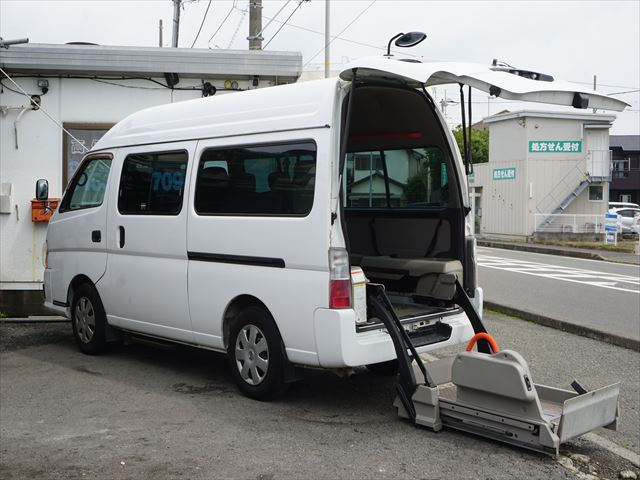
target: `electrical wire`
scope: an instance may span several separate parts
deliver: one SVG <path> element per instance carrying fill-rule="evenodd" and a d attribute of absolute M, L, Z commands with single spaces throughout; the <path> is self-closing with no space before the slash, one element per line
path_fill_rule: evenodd
<path fill-rule="evenodd" d="M 358 41 L 353 40 L 344 38 L 336 35 L 330 35 L 333 39 L 342 41 L 353 44 L 372 48 L 386 52 L 387 48 L 385 46 L 375 45 Z M 324 32 L 306 27 L 301 26 L 296 24 L 289 23 L 285 26 L 313 33 L 324 36 Z M 275 17 L 269 17 L 263 14 L 263 18 L 274 21 L 277 23 L 283 24 L 284 22 L 280 20 L 275 19 Z M 419 56 L 417 55 L 406 52 L 403 52 L 403 56 L 404 55 L 410 56 L 416 58 Z M 392 49 L 392 51 L 397 51 L 396 49 Z"/>
<path fill-rule="evenodd" d="M 201 32 L 203 26 L 207 17 L 212 1 L 213 0 L 209 0 L 208 4 L 201 23 L 196 36 L 190 48 L 193 48 Z"/>
<path fill-rule="evenodd" d="M 362 10 L 347 26 L 340 31 L 336 37 L 339 37 L 343 33 L 354 23 L 368 10 L 375 4 L 377 0 L 373 0 L 369 5 Z M 325 48 L 331 44 L 336 38 L 332 38 L 332 39 L 310 58 L 303 66 L 304 67 L 308 65 L 318 55 L 325 50 Z"/>
<path fill-rule="evenodd" d="M 94 81 L 124 88 L 152 90 L 159 90 L 163 89 L 189 91 L 202 91 L 202 86 L 180 87 L 171 87 L 161 82 L 149 77 L 123 77 L 119 78 L 90 76 L 68 75 L 57 75 L 52 78 L 67 79 L 81 79 Z M 124 85 L 115 82 L 123 80 L 143 80 L 162 86 L 160 87 L 147 87 L 135 85 Z M 232 88 L 216 87 L 216 91 L 241 91 L 244 89 L 238 88 Z M 39 75 L 25 75 L 18 74 L 13 76 L 13 78 L 39 78 Z M 0 83 L 3 87 L 16 93 L 23 94 L 4 85 L 0 78 Z"/>
<path fill-rule="evenodd" d="M 229 11 L 221 23 L 213 34 L 208 41 L 208 45 L 210 49 L 211 47 L 211 42 L 213 39 L 217 34 L 225 23 L 233 11 L 236 7 L 236 1 L 238 0 L 234 0 L 232 5 Z"/>
<path fill-rule="evenodd" d="M 238 33 L 242 25 L 249 10 L 249 6 L 245 9 L 237 9 L 241 12 L 241 16 L 239 21 L 229 43 L 226 49 L 230 49 L 233 44 Z"/>
<path fill-rule="evenodd" d="M 256 37 L 258 37 L 262 35 L 262 34 L 287 6 L 290 2 L 292 0 L 287 0 L 283 6 L 278 10 L 274 16 L 274 17 L 269 18 L 268 17 L 269 21 L 266 26 L 261 29 L 256 35 Z M 264 18 L 268 18 L 263 15 L 262 16 Z"/>
<path fill-rule="evenodd" d="M 286 19 L 274 34 L 264 46 L 263 49 L 267 49 L 266 48 L 284 27 L 291 18 L 298 10 L 304 2 L 306 0 L 298 0 L 298 4 L 296 8 L 293 11 Z"/>
<path fill-rule="evenodd" d="M 634 89 L 636 90 L 623 91 L 621 92 L 607 93 L 608 96 L 615 95 L 619 95 L 633 93 L 640 92 L 640 89 Z"/>
<path fill-rule="evenodd" d="M 43 108 L 41 104 L 39 104 L 18 84 L 0 67 L 0 72 L 12 83 L 17 87 L 20 91 L 29 101 L 31 105 L 36 106 L 52 121 L 64 132 L 71 138 L 75 141 L 80 145 L 81 145 L 85 152 L 90 151 L 87 147 L 75 137 L 60 123 L 49 114 L 46 109 Z"/>
<path fill-rule="evenodd" d="M 105 84 L 112 85 L 124 88 L 138 89 L 153 90 L 163 90 L 170 87 L 166 86 L 168 87 L 149 87 L 130 85 L 125 85 L 119 84 L 114 82 L 96 78 L 88 78 L 91 80 L 96 82 Z"/>
<path fill-rule="evenodd" d="M 621 88 L 625 88 L 632 89 L 636 87 L 634 86 L 624 86 L 620 85 L 602 84 L 597 84 L 597 87 L 602 87 Z M 592 82 L 585 82 L 569 80 L 573 83 L 576 83 L 581 84 L 594 86 Z"/>
<path fill-rule="evenodd" d="M 1 87 L 10 91 L 17 94 L 23 94 L 23 92 L 16 90 L 12 89 L 12 88 L 7 86 L 2 83 L 2 79 L 0 77 L 0 87 Z M 34 94 L 26 94 L 30 96 Z"/>

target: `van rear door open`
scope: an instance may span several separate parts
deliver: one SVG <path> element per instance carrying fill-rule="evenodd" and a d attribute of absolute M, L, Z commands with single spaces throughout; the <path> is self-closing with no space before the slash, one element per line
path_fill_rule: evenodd
<path fill-rule="evenodd" d="M 594 108 L 607 110 L 622 111 L 628 104 L 620 100 L 607 96 L 574 83 L 554 80 L 550 76 L 508 67 L 469 63 L 439 62 L 420 63 L 412 61 L 395 61 L 382 57 L 365 57 L 348 65 L 339 75 L 342 80 L 350 81 L 353 76 L 353 69 L 357 67 L 357 77 L 362 80 L 370 79 L 396 82 L 400 80 L 408 86 L 415 88 L 445 84 L 461 83 L 498 97 L 510 100 L 535 102 L 569 106 L 580 108 Z"/>

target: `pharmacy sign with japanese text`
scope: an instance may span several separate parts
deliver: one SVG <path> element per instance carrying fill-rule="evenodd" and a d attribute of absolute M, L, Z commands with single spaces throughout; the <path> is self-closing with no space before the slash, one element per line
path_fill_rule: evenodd
<path fill-rule="evenodd" d="M 582 141 L 578 140 L 534 140 L 529 142 L 529 153 L 580 153 L 582 150 Z"/>

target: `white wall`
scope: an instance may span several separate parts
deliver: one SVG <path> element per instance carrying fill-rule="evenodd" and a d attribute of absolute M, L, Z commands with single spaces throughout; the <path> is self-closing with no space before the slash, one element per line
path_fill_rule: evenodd
<path fill-rule="evenodd" d="M 31 201 L 34 197 L 35 181 L 40 178 L 48 178 L 50 186 L 50 197 L 61 197 L 64 186 L 62 184 L 63 133 L 55 123 L 46 117 L 43 111 L 26 111 L 18 124 L 18 149 L 15 148 L 14 122 L 19 110 L 9 110 L 6 115 L 0 114 L 0 183 L 12 183 L 11 213 L 0 213 L 0 289 L 41 289 L 43 270 L 41 255 L 47 223 L 34 223 L 31 219 Z M 129 80 L 116 82 L 120 84 L 147 88 L 127 88 L 101 83 L 87 79 L 60 79 L 53 77 L 43 77 L 49 79 L 49 92 L 42 96 L 42 106 L 57 122 L 92 123 L 115 123 L 131 113 L 146 107 L 201 97 L 201 91 L 173 91 L 150 82 Z M 23 95 L 13 93 L 6 88 L 0 94 L 0 107 L 13 107 L 30 104 Z M 32 94 L 40 93 L 35 77 L 15 79 L 25 91 Z M 200 79 L 182 79 L 177 87 L 184 87 L 201 85 Z M 16 89 L 8 80 L 4 78 L 3 85 Z M 221 80 L 208 80 L 215 85 L 221 84 Z M 249 83 L 239 82 L 241 88 L 247 88 Z M 156 79 L 164 83 L 164 78 Z"/>

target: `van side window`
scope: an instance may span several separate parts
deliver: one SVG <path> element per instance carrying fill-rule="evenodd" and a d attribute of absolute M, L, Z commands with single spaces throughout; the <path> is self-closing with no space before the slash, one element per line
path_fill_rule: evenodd
<path fill-rule="evenodd" d="M 245 146 L 222 149 L 208 149 L 203 152 L 198 167 L 195 192 L 195 210 L 200 215 L 245 215 L 304 216 L 310 212 L 313 204 L 316 164 L 316 145 L 312 140 L 292 143 Z"/>
<path fill-rule="evenodd" d="M 111 163 L 111 159 L 99 158 L 87 161 L 75 175 L 71 184 L 64 198 L 60 207 L 60 212 L 76 210 L 100 206 L 103 202 L 107 184 Z"/>
<path fill-rule="evenodd" d="M 346 207 L 356 208 L 393 209 L 423 209 L 440 208 L 449 206 L 449 172 L 448 163 L 442 150 L 436 147 L 422 148 L 416 148 L 349 153 L 346 158 L 345 169 L 346 188 L 344 190 Z"/>
<path fill-rule="evenodd" d="M 176 215 L 181 211 L 188 157 L 187 151 L 172 152 L 141 154 L 132 154 L 127 156 L 123 165 L 119 188 L 118 203 L 118 209 L 121 214 L 136 215 Z"/>

